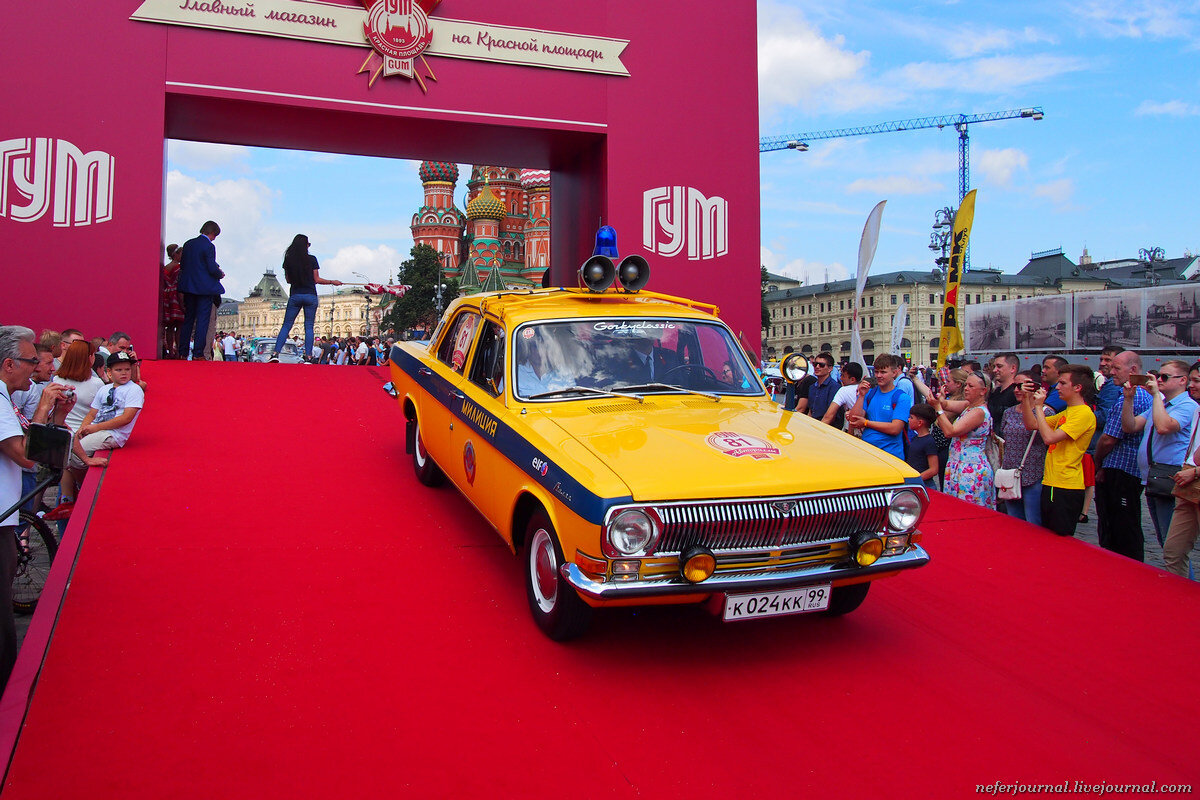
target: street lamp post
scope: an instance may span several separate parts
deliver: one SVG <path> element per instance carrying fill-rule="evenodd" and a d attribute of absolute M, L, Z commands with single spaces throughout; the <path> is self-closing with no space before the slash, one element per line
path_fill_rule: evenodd
<path fill-rule="evenodd" d="M 1156 286 L 1160 283 L 1160 278 L 1156 270 L 1155 262 L 1161 262 L 1165 260 L 1165 252 L 1163 248 L 1159 247 L 1152 247 L 1139 249 L 1139 260 L 1145 264 L 1147 278 L 1151 285 Z"/>

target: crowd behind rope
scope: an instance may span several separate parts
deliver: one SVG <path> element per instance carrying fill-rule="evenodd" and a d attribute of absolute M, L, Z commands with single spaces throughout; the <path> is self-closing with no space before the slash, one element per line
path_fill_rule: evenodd
<path fill-rule="evenodd" d="M 783 408 L 812 416 L 910 463 L 928 487 L 983 507 L 997 509 L 1062 536 L 1074 536 L 1077 525 L 1096 513 L 1100 546 L 1138 561 L 1146 560 L 1141 508 L 1143 498 L 1168 571 L 1195 578 L 1189 556 L 1200 534 L 1200 362 L 1168 360 L 1157 370 L 1145 371 L 1140 354 L 1111 345 L 1102 350 L 1098 372 L 1054 355 L 1024 371 L 1016 354 L 1002 352 L 985 365 L 973 360 L 940 371 L 907 365 L 900 357 L 886 354 L 875 357 L 872 376 L 864 377 L 859 364 L 837 366 L 828 352 L 812 358 L 812 375 L 789 387 Z"/>

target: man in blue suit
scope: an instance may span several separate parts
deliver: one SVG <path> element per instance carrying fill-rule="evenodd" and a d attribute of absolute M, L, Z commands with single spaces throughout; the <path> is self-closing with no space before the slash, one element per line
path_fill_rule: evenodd
<path fill-rule="evenodd" d="M 220 227 L 212 220 L 205 222 L 200 230 L 200 235 L 186 242 L 182 247 L 181 266 L 178 287 L 183 298 L 185 315 L 179 334 L 180 338 L 178 350 L 182 358 L 189 350 L 189 344 L 194 340 L 194 345 L 190 351 L 194 360 L 202 359 L 208 335 L 210 317 L 214 304 L 219 303 L 223 288 L 219 281 L 225 275 L 216 262 L 214 241 L 220 232 Z"/>

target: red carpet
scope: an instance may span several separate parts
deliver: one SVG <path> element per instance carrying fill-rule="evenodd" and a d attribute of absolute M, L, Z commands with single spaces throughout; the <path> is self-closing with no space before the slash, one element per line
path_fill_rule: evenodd
<path fill-rule="evenodd" d="M 113 456 L 89 519 L 78 509 L 63 545 L 80 550 L 62 607 L 44 600 L 1 708 L 0 733 L 19 734 L 5 780 L 5 798 L 520 797 L 539 795 L 622 797 L 970 796 L 978 783 L 1200 783 L 1200 767 L 1191 749 L 1200 703 L 1192 674 L 1200 659 L 1200 586 L 961 503 L 940 498 L 923 525 L 933 564 L 875 584 L 863 608 L 845 618 L 791 617 L 725 625 L 697 607 L 600 613 L 588 638 L 565 646 L 545 640 L 529 618 L 518 562 L 452 488 L 429 491 L 412 478 L 398 405 L 381 390 L 383 370 L 168 362 L 147 365 L 148 403 L 128 449 Z M 64 583 L 71 558 L 59 558 L 52 579 Z M 44 660 L 36 645 L 54 626 Z"/>

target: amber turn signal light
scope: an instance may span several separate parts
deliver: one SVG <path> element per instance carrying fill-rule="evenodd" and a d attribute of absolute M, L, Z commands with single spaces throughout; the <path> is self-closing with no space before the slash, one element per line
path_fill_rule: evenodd
<path fill-rule="evenodd" d="M 692 545 L 685 550 L 681 556 L 681 575 L 690 582 L 697 583 L 704 581 L 714 573 L 716 564 L 715 556 L 709 549 L 696 545 Z"/>
<path fill-rule="evenodd" d="M 877 561 L 882 554 L 884 546 L 882 539 L 869 533 L 861 533 L 856 535 L 852 541 L 855 560 L 861 566 L 869 566 Z"/>

